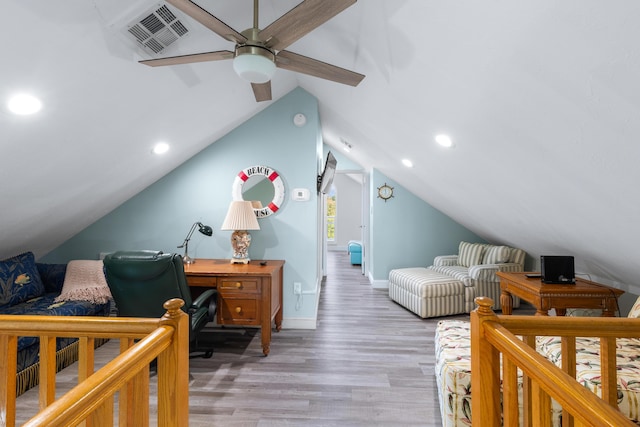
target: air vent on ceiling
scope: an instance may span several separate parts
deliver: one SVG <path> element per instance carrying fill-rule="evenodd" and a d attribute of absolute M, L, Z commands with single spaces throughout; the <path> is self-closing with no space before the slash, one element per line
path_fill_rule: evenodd
<path fill-rule="evenodd" d="M 153 54 L 157 54 L 163 51 L 169 46 L 182 37 L 188 34 L 189 31 L 182 21 L 180 21 L 171 9 L 165 4 L 160 4 L 143 14 L 137 19 L 129 24 L 127 31 L 144 49 Z"/>

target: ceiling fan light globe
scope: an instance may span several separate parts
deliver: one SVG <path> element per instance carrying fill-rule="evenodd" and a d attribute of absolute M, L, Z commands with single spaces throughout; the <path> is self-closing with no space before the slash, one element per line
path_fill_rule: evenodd
<path fill-rule="evenodd" d="M 233 67 L 236 73 L 243 79 L 249 82 L 262 84 L 270 81 L 275 72 L 276 68 L 275 62 L 272 58 L 273 54 L 266 49 L 251 47 L 252 49 L 245 53 L 237 51 L 233 61 Z"/>

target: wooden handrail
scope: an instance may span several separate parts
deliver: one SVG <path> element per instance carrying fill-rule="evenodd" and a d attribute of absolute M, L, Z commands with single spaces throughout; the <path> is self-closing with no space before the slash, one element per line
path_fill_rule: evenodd
<path fill-rule="evenodd" d="M 640 337 L 640 322 L 634 319 L 527 316 L 498 316 L 490 309 L 494 302 L 487 297 L 476 298 L 477 308 L 471 314 L 471 366 L 473 395 L 480 397 L 472 402 L 472 425 L 481 427 L 514 426 L 519 424 L 519 412 L 522 407 L 525 425 L 546 426 L 551 424 L 551 398 L 563 407 L 563 425 L 571 425 L 574 419 L 579 425 L 620 427 L 636 425 L 617 409 L 616 402 L 617 389 L 615 343 L 616 337 Z M 602 378 L 602 399 L 575 381 L 575 337 L 599 337 L 601 342 Z M 564 351 L 573 351 L 573 355 L 563 353 L 564 371 L 535 351 L 535 336 L 562 336 Z M 517 368 L 523 372 L 523 402 L 518 402 Z M 503 368 L 500 372 L 501 355 Z"/>
<path fill-rule="evenodd" d="M 158 426 L 188 426 L 188 380 L 189 316 L 180 309 L 185 303 L 179 299 L 172 299 L 163 304 L 167 311 L 161 319 L 76 317 L 48 316 L 0 316 L 0 352 L 7 350 L 8 358 L 14 357 L 13 370 L 0 366 L 0 380 L 5 387 L 4 394 L 0 390 L 0 418 L 0 424 L 11 427 L 15 426 L 15 349 L 18 336 L 39 335 L 41 344 L 40 371 L 40 412 L 28 421 L 24 426 L 66 426 L 82 424 L 89 426 L 113 426 L 114 394 L 119 391 L 119 427 L 148 425 L 149 409 L 149 363 L 157 357 L 158 395 Z M 80 338 L 78 385 L 55 401 L 55 342 L 57 337 L 69 337 Z M 93 374 L 93 341 L 95 337 L 121 339 L 121 354 Z"/>
<path fill-rule="evenodd" d="M 101 369 L 61 397 L 23 425 L 24 427 L 47 426 L 63 426 L 76 425 L 102 404 L 143 369 L 148 369 L 149 363 L 169 345 L 173 332 L 170 328 L 162 327 L 151 333 L 135 345 L 111 361 Z"/>

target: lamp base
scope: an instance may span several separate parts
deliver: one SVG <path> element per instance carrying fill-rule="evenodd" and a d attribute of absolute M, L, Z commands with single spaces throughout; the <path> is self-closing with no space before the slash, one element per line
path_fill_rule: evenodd
<path fill-rule="evenodd" d="M 239 263 L 248 264 L 250 260 L 248 254 L 248 250 L 250 246 L 251 242 L 251 236 L 248 231 L 244 230 L 237 230 L 232 233 L 231 238 L 231 243 L 233 250 L 233 255 L 230 263 Z"/>
<path fill-rule="evenodd" d="M 186 254 L 183 258 L 183 263 L 186 264 L 192 264 L 196 262 L 196 260 L 192 258 L 187 255 Z"/>

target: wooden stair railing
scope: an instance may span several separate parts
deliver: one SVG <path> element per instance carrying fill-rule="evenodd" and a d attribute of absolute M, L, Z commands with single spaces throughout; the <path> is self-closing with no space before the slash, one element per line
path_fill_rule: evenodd
<path fill-rule="evenodd" d="M 180 309 L 185 303 L 179 299 L 171 299 L 164 304 L 166 314 L 159 319 L 107 317 L 0 315 L 0 425 L 14 427 L 16 420 L 16 372 L 17 336 L 40 336 L 40 353 L 39 412 L 23 426 L 65 427 L 70 426 L 102 427 L 114 425 L 114 396 L 118 391 L 118 427 L 136 427 L 149 425 L 149 363 L 157 358 L 158 400 L 158 427 L 188 426 L 189 316 Z M 79 337 L 78 385 L 55 401 L 56 375 L 56 337 Z M 94 374 L 94 342 L 96 338 L 120 339 L 120 354 Z"/>
<path fill-rule="evenodd" d="M 471 335 L 472 415 L 473 427 L 519 426 L 519 410 L 523 411 L 524 426 L 551 426 L 551 399 L 557 401 L 563 409 L 562 420 L 563 427 L 580 426 L 604 426 L 619 427 L 636 425 L 617 409 L 616 338 L 640 338 L 640 323 L 637 319 L 615 318 L 524 316 L 498 316 L 491 309 L 493 302 L 490 298 L 480 297 L 475 299 L 477 307 L 471 314 Z M 575 381 L 576 363 L 576 337 L 599 337 L 602 381 L 602 398 Z M 536 336 L 557 336 L 562 338 L 562 370 L 535 351 Z M 518 401 L 517 369 L 523 371 L 523 402 Z M 502 356 L 502 373 L 500 370 Z"/>

